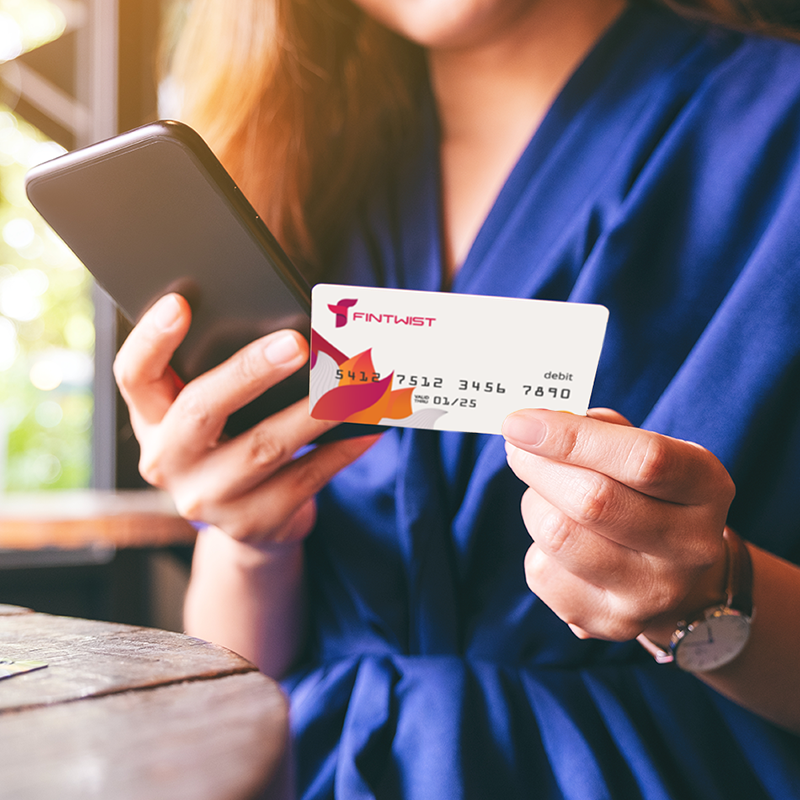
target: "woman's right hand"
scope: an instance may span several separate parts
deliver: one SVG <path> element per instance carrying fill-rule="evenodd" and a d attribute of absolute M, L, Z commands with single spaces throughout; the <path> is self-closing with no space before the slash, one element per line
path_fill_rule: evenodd
<path fill-rule="evenodd" d="M 130 411 L 131 423 L 141 448 L 140 471 L 146 481 L 170 493 L 182 517 L 216 526 L 238 541 L 261 547 L 300 541 L 312 528 L 315 517 L 314 495 L 341 469 L 367 450 L 378 437 L 368 436 L 321 445 L 296 459 L 294 453 L 336 424 L 315 420 L 308 413 L 307 400 L 301 400 L 230 440 L 223 436 L 224 425 L 231 414 L 301 367 L 308 357 L 308 345 L 296 331 L 279 331 L 249 344 L 225 362 L 183 386 L 169 366 L 170 359 L 189 329 L 191 314 L 187 301 L 172 293 L 160 299 L 140 320 L 121 348 L 114 364 L 115 377 Z"/>

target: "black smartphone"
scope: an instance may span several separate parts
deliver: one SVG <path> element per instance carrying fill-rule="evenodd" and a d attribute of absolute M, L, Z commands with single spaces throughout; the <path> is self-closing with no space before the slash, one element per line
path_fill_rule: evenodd
<path fill-rule="evenodd" d="M 172 363 L 180 378 L 188 381 L 216 365 L 256 338 L 282 328 L 293 328 L 308 338 L 310 323 L 310 287 L 201 137 L 187 125 L 173 121 L 159 121 L 61 156 L 30 169 L 26 178 L 26 193 L 36 209 L 80 259 L 132 324 L 162 295 L 175 290 L 188 299 L 194 316 L 191 328 Z M 226 430 L 233 436 L 308 393 L 307 367 L 272 388 L 230 418 Z M 365 426 L 340 426 L 336 437 L 369 433 Z"/>

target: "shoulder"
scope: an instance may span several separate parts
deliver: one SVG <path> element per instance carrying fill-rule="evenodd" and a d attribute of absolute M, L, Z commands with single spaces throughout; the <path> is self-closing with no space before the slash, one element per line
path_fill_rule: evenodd
<path fill-rule="evenodd" d="M 726 29 L 676 18 L 670 13 L 661 11 L 656 18 L 664 37 L 680 40 L 679 56 L 655 69 L 638 134 L 638 177 L 654 178 L 650 188 L 670 186 L 675 190 L 704 187 L 706 197 L 718 197 L 723 188 L 734 196 L 757 187 L 760 194 L 783 193 L 791 182 L 800 184 L 800 42 Z"/>
<path fill-rule="evenodd" d="M 736 38 L 738 45 L 709 77 L 708 89 L 726 102 L 728 114 L 733 117 L 754 113 L 757 109 L 764 113 L 773 108 L 775 113 L 761 119 L 763 124 L 774 116 L 791 111 L 797 112 L 800 107 L 800 43 L 792 41 L 751 34 L 726 34 Z M 726 35 L 721 33 L 712 34 L 708 37 Z"/>
<path fill-rule="evenodd" d="M 664 8 L 633 6 L 623 17 L 619 26 L 629 54 L 633 55 L 650 79 L 642 83 L 655 101 L 677 108 L 680 104 L 698 120 L 713 118 L 720 126 L 760 111 L 762 124 L 768 124 L 774 117 L 797 111 L 800 106 L 800 30 L 797 41 L 741 31 L 684 18 Z"/>
<path fill-rule="evenodd" d="M 702 54 L 692 60 L 703 73 L 698 80 L 696 98 L 698 117 L 712 117 L 722 127 L 748 119 L 764 127 L 791 116 L 800 117 L 800 39 L 796 41 L 758 34 L 735 31 L 714 26 L 697 26 L 696 51 Z"/>

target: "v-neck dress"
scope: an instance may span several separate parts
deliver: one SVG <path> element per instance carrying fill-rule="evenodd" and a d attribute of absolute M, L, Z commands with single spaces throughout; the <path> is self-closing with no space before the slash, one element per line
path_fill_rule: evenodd
<path fill-rule="evenodd" d="M 522 560 L 530 542 L 518 508 L 525 487 L 507 468 L 502 437 L 392 428 L 362 459 L 340 473 L 319 496 L 319 521 L 306 543 L 311 627 L 307 659 L 284 684 L 290 695 L 299 793 L 302 798 L 534 799 L 709 800 L 800 798 L 800 740 L 729 701 L 679 669 L 657 665 L 637 644 L 579 640 L 526 586 Z M 616 409 L 638 426 L 701 443 L 722 459 L 738 486 L 729 522 L 745 538 L 795 563 L 800 561 L 800 57 L 798 45 L 704 26 L 652 8 L 632 6 L 616 21 L 566 85 L 515 166 L 450 289 L 456 292 L 603 303 L 611 313 L 592 403 Z M 435 290 L 443 287 L 436 126 L 432 117 L 414 154 L 394 166 L 354 225 L 346 251 L 327 277 L 331 282 Z M 523 357 L 534 342 L 505 342 Z"/>

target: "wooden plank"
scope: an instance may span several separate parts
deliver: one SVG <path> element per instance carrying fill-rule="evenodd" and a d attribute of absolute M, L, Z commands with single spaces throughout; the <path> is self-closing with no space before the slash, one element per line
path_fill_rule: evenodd
<path fill-rule="evenodd" d="M 187 679 L 254 671 L 255 667 L 249 662 L 224 648 L 181 634 L 154 629 L 35 613 L 0 616 L 0 658 L 19 661 L 30 660 L 45 661 L 49 666 L 45 669 L 17 676 L 0 682 L 0 710 L 58 703 L 84 697 L 97 696 L 126 690 L 175 682 Z"/>
<path fill-rule="evenodd" d="M 77 548 L 97 543 L 111 544 L 117 547 L 155 547 L 193 542 L 197 532 L 190 523 L 178 515 L 168 495 L 154 490 L 137 490 L 113 492 L 90 490 L 77 490 L 34 493 L 5 493 L 0 509 L 0 549 L 35 549 L 45 547 Z"/>
<path fill-rule="evenodd" d="M 256 671 L 245 674 L 179 684 L 28 710 L 23 713 L 0 713 L 0 795 L 17 800 L 88 800 L 95 798 L 122 800 L 242 800 L 255 797 L 289 797 L 284 751 L 288 733 L 287 702 L 276 684 Z M 269 781 L 273 791 L 260 795 L 259 788 Z M 25 676 L 6 680 L 7 685 Z"/>

